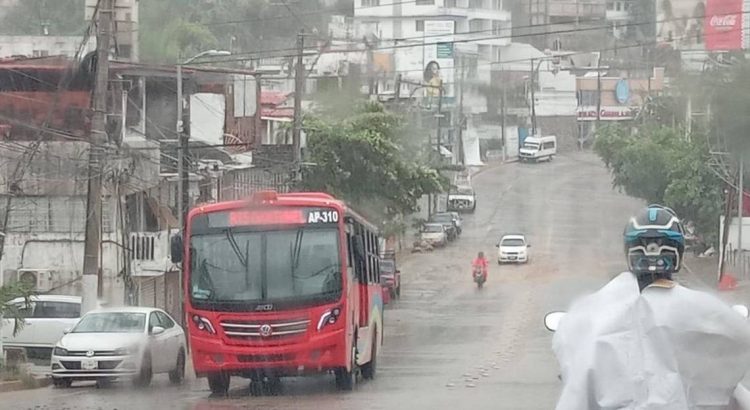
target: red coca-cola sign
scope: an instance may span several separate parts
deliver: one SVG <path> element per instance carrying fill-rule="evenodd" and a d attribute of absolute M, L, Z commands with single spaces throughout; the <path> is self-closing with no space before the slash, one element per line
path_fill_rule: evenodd
<path fill-rule="evenodd" d="M 705 49 L 711 51 L 725 51 L 738 50 L 742 48 L 742 26 L 743 20 L 742 16 L 743 0 L 706 0 L 704 24 L 705 42 Z"/>

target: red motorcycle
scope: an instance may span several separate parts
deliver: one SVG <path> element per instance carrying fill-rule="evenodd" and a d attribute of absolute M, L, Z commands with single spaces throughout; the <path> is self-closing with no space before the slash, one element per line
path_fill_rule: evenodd
<path fill-rule="evenodd" d="M 481 266 L 474 266 L 472 275 L 474 281 L 477 285 L 478 289 L 481 289 L 487 278 L 486 274 Z"/>

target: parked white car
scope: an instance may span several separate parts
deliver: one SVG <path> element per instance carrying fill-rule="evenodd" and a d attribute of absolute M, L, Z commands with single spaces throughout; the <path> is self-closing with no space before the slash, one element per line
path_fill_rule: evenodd
<path fill-rule="evenodd" d="M 13 348 L 24 348 L 29 359 L 49 359 L 56 342 L 62 337 L 66 328 L 71 328 L 80 320 L 81 304 L 81 297 L 58 295 L 38 295 L 30 298 L 30 302 L 28 306 L 23 298 L 14 299 L 8 303 L 24 314 L 26 318 L 19 332 L 14 337 L 13 332 L 15 323 L 13 319 L 3 319 L 1 324 L 0 333 L 4 349 Z"/>
<path fill-rule="evenodd" d="M 112 379 L 131 378 L 137 386 L 145 386 L 150 384 L 152 375 L 158 373 L 169 373 L 170 382 L 180 383 L 184 377 L 187 350 L 184 330 L 165 312 L 157 308 L 134 307 L 123 307 L 91 311 L 83 316 L 75 327 L 62 337 L 54 348 L 51 361 L 51 368 L 54 385 L 58 387 L 69 387 L 73 381 L 96 380 L 98 384 L 107 385 Z"/>
<path fill-rule="evenodd" d="M 528 248 L 531 248 L 523 234 L 509 234 L 503 236 L 497 244 L 498 252 L 498 264 L 507 263 L 526 263 L 530 260 Z"/>
<path fill-rule="evenodd" d="M 439 223 L 428 223 L 423 226 L 421 234 L 420 233 L 421 240 L 431 244 L 432 246 L 436 246 L 441 247 L 446 245 L 448 241 L 448 235 L 445 228 L 443 224 Z"/>

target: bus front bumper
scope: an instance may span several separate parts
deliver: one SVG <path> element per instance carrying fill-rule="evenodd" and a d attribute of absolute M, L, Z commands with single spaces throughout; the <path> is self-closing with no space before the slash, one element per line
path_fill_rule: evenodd
<path fill-rule="evenodd" d="M 261 372 L 278 376 L 291 376 L 309 373 L 315 373 L 346 366 L 348 349 L 345 348 L 345 329 L 337 329 L 309 338 L 304 342 L 266 346 L 234 345 L 225 343 L 218 334 L 208 337 L 191 335 L 190 340 L 194 367 L 197 377 L 203 377 L 210 373 L 223 372 L 231 375 L 250 376 L 255 373 Z"/>

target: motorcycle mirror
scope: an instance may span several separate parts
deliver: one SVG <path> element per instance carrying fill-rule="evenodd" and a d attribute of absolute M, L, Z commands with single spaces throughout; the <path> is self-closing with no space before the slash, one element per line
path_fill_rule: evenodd
<path fill-rule="evenodd" d="M 732 308 L 735 312 L 739 313 L 743 318 L 747 319 L 750 314 L 750 311 L 749 311 L 747 306 L 739 304 L 737 305 L 733 305 Z"/>
<path fill-rule="evenodd" d="M 551 312 L 546 314 L 544 320 L 545 327 L 552 332 L 556 331 L 562 318 L 565 316 L 566 312 L 555 311 L 557 312 Z"/>

